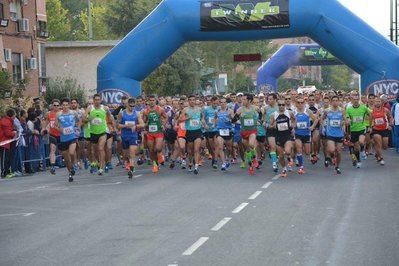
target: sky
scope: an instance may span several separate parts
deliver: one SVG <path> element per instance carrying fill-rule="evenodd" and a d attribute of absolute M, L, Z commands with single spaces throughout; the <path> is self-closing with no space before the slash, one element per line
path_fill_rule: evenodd
<path fill-rule="evenodd" d="M 338 0 L 340 2 L 354 13 L 387 38 L 389 38 L 390 30 L 390 0 Z"/>

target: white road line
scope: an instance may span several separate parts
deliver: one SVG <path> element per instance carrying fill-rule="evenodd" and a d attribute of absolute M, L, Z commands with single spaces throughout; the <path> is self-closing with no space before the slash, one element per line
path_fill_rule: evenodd
<path fill-rule="evenodd" d="M 274 182 L 269 182 L 265 183 L 262 187 L 262 189 L 266 189 Z"/>
<path fill-rule="evenodd" d="M 248 199 L 251 200 L 253 200 L 257 198 L 262 192 L 263 191 L 257 191 L 251 195 Z"/>
<path fill-rule="evenodd" d="M 168 266 L 178 266 L 178 264 L 168 264 Z"/>
<path fill-rule="evenodd" d="M 233 218 L 230 217 L 226 217 L 224 218 L 215 225 L 211 230 L 212 231 L 217 231 L 219 230 Z"/>
<path fill-rule="evenodd" d="M 91 184 L 79 185 L 71 186 L 72 188 L 81 187 L 89 187 L 98 186 L 102 186 L 117 185 L 122 184 L 122 182 L 116 182 L 112 183 L 105 183 L 95 184 Z"/>
<path fill-rule="evenodd" d="M 134 178 L 138 178 L 142 176 L 142 174 L 137 175 L 133 176 Z M 176 263 L 176 265 L 177 265 L 177 264 Z"/>
<path fill-rule="evenodd" d="M 201 237 L 191 246 L 185 251 L 181 254 L 184 256 L 188 256 L 191 255 L 200 247 L 210 238 L 208 237 Z"/>
<path fill-rule="evenodd" d="M 233 210 L 232 213 L 238 214 L 236 213 L 238 213 L 248 205 L 250 203 L 241 203 L 238 207 Z"/>
<path fill-rule="evenodd" d="M 6 214 L 0 214 L 0 217 L 6 217 L 19 216 L 23 216 L 25 217 L 30 216 L 36 214 L 33 212 L 31 213 L 22 213 Z"/>

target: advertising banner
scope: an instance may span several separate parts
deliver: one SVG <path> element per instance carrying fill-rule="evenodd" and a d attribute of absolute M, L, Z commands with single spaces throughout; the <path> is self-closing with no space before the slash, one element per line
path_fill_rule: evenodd
<path fill-rule="evenodd" d="M 289 18 L 289 0 L 251 0 L 247 1 L 233 0 L 227 0 L 223 1 L 201 2 L 200 17 L 201 31 L 229 31 L 252 30 L 272 29 L 281 28 L 286 28 L 290 27 Z"/>
<path fill-rule="evenodd" d="M 381 95 L 383 94 L 387 95 L 390 100 L 396 99 L 396 98 L 399 93 L 399 80 L 381 80 L 373 83 L 369 85 L 366 89 L 366 95 L 371 94 L 377 95 Z"/>
<path fill-rule="evenodd" d="M 338 65 L 342 64 L 336 57 L 329 52 L 323 48 L 319 46 L 310 47 L 308 46 L 301 46 L 300 49 L 299 65 Z"/>

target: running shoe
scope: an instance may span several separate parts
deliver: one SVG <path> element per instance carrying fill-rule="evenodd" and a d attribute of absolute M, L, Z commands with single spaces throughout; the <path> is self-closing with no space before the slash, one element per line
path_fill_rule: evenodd
<path fill-rule="evenodd" d="M 73 182 L 74 181 L 73 176 L 70 172 L 68 182 Z"/>
<path fill-rule="evenodd" d="M 107 163 L 107 166 L 109 170 L 112 170 L 113 168 L 113 166 L 111 162 Z"/>
<path fill-rule="evenodd" d="M 217 161 L 214 159 L 212 159 L 212 163 L 210 164 L 212 164 L 212 168 L 216 170 L 218 168 Z"/>
<path fill-rule="evenodd" d="M 50 170 L 50 173 L 53 175 L 55 175 L 56 169 L 55 171 L 55 166 L 52 166 Z"/>
<path fill-rule="evenodd" d="M 258 161 L 255 157 L 252 161 L 252 166 L 257 169 L 259 169 L 260 166 Z"/>
<path fill-rule="evenodd" d="M 181 169 L 185 170 L 186 168 L 186 162 L 187 161 L 183 160 L 181 162 Z"/>
<path fill-rule="evenodd" d="M 190 172 L 194 171 L 192 169 L 192 164 L 189 164 L 188 167 L 188 171 Z"/>
<path fill-rule="evenodd" d="M 362 164 L 361 162 L 357 162 L 356 167 L 356 168 L 360 169 L 358 168 L 361 168 Z"/>
<path fill-rule="evenodd" d="M 159 169 L 158 165 L 155 161 L 153 162 L 152 173 L 158 173 Z"/>
<path fill-rule="evenodd" d="M 101 176 L 103 175 L 104 171 L 104 170 L 100 168 L 98 171 L 98 175 Z"/>
<path fill-rule="evenodd" d="M 14 173 L 10 173 L 6 175 L 5 178 L 6 179 L 10 179 L 14 177 L 15 177 Z"/>
<path fill-rule="evenodd" d="M 287 170 L 283 170 L 280 175 L 280 177 L 285 178 L 287 177 Z"/>
<path fill-rule="evenodd" d="M 139 158 L 137 161 L 138 166 L 139 165 L 142 165 L 144 162 L 142 158 Z"/>
<path fill-rule="evenodd" d="M 288 163 L 288 167 L 287 167 L 289 172 L 291 172 L 294 164 L 292 163 L 294 162 L 290 159 Z"/>
<path fill-rule="evenodd" d="M 276 174 L 278 171 L 278 167 L 277 163 L 273 163 L 272 168 L 273 166 L 273 170 Z"/>
<path fill-rule="evenodd" d="M 234 157 L 231 161 L 232 164 L 237 164 L 237 159 L 235 158 Z"/>
<path fill-rule="evenodd" d="M 194 174 L 197 175 L 199 174 L 199 170 L 197 166 L 194 168 Z"/>
<path fill-rule="evenodd" d="M 169 166 L 170 169 L 174 169 L 175 165 L 175 162 L 172 160 Z"/>
<path fill-rule="evenodd" d="M 105 168 L 105 173 L 108 173 L 109 171 L 108 165 L 106 165 Z"/>
<path fill-rule="evenodd" d="M 367 159 L 367 155 L 365 151 L 364 151 L 362 152 L 361 153 L 361 160 L 366 160 Z"/>
<path fill-rule="evenodd" d="M 89 163 L 87 159 L 85 159 L 84 162 L 84 169 L 87 170 L 88 170 L 89 166 Z"/>
<path fill-rule="evenodd" d="M 338 167 L 336 167 L 335 170 L 337 174 L 341 174 L 342 173 L 340 168 Z"/>
<path fill-rule="evenodd" d="M 379 163 L 380 163 L 381 166 L 384 166 L 385 164 L 385 162 L 382 158 Z"/>
<path fill-rule="evenodd" d="M 240 167 L 240 168 L 245 169 L 246 167 L 246 166 L 245 162 L 241 162 Z"/>
<path fill-rule="evenodd" d="M 221 171 L 226 171 L 227 168 L 226 163 L 223 163 L 221 167 Z"/>
<path fill-rule="evenodd" d="M 157 157 L 158 162 L 160 165 L 164 165 L 165 159 L 164 161 L 164 157 L 162 153 L 159 153 Z"/>
<path fill-rule="evenodd" d="M 250 166 L 248 170 L 249 175 L 254 175 L 255 173 L 254 167 L 252 166 Z"/>
<path fill-rule="evenodd" d="M 305 174 L 304 168 L 302 167 L 300 167 L 298 171 L 298 174 L 302 175 Z"/>

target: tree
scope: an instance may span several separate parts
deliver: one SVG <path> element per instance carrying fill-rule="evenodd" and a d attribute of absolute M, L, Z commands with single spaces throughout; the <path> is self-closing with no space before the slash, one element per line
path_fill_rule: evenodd
<path fill-rule="evenodd" d="M 106 40 L 115 39 L 118 37 L 110 31 L 104 19 L 107 12 L 107 6 L 98 4 L 96 5 L 91 4 L 91 9 L 92 20 L 93 34 L 93 40 Z M 83 25 L 83 28 L 77 32 L 77 38 L 80 40 L 88 40 L 89 38 L 88 34 L 89 32 L 88 13 L 86 8 L 81 12 L 79 17 Z"/>
<path fill-rule="evenodd" d="M 70 40 L 71 25 L 68 16 L 68 11 L 61 4 L 61 0 L 47 0 L 46 2 L 47 14 L 48 18 L 49 40 L 52 41 L 63 41 Z"/>
<path fill-rule="evenodd" d="M 80 100 L 80 104 L 84 104 L 86 97 L 85 89 L 81 85 L 77 84 L 77 80 L 72 78 L 64 78 L 58 77 L 54 79 L 50 79 L 47 88 L 46 92 L 45 97 L 46 102 L 50 102 L 54 99 L 72 98 L 76 98 Z"/>
<path fill-rule="evenodd" d="M 104 15 L 104 20 L 110 31 L 116 35 L 120 37 L 124 36 L 128 33 L 143 20 L 160 1 L 161 0 L 128 0 L 130 1 L 122 0 L 116 0 L 107 4 L 107 10 Z"/>
<path fill-rule="evenodd" d="M 352 78 L 353 71 L 348 68 L 349 67 L 343 66 L 331 66 L 325 67 L 326 66 L 322 67 L 322 72 L 323 84 L 325 88 L 330 89 L 342 90 L 346 90 L 351 86 Z"/>

